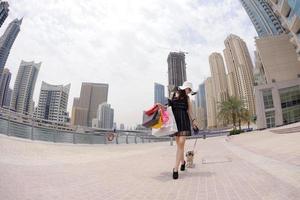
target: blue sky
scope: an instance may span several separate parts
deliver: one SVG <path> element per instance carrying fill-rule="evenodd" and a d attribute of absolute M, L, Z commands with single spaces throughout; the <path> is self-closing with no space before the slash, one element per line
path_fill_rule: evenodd
<path fill-rule="evenodd" d="M 187 78 L 193 83 L 195 88 L 207 77 L 210 76 L 208 57 L 211 52 L 223 52 L 225 38 L 231 33 L 238 35 L 245 40 L 252 56 L 254 48 L 254 39 L 256 33 L 246 13 L 238 0 L 209 1 L 200 0 L 196 1 L 190 0 L 100 0 L 20 0 L 16 1 L 8 0 L 10 7 L 9 17 L 1 29 L 1 34 L 9 22 L 15 18 L 25 17 L 19 35 L 11 51 L 7 64 L 12 73 L 11 88 L 13 85 L 21 60 L 42 62 L 42 64 L 34 94 L 34 99 L 36 103 L 40 92 L 41 82 L 45 81 L 51 84 L 71 84 L 68 108 L 70 112 L 73 102 L 73 98 L 79 96 L 81 82 L 97 82 L 109 84 L 109 94 L 108 101 L 115 110 L 115 119 L 118 124 L 135 125 L 141 122 L 142 110 L 152 105 L 154 97 L 154 81 L 167 85 L 167 57 L 169 52 L 181 50 L 190 53 L 186 55 L 187 69 Z"/>

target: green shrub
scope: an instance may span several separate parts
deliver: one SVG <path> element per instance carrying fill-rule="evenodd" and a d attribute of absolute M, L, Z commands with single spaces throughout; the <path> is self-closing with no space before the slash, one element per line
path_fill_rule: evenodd
<path fill-rule="evenodd" d="M 230 131 L 229 134 L 230 135 L 235 135 L 239 134 L 243 132 L 242 130 L 234 129 Z"/>

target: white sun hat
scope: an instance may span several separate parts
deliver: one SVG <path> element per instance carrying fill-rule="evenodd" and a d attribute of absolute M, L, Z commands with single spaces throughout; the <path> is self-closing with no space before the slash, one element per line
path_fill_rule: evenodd
<path fill-rule="evenodd" d="M 190 88 L 193 93 L 193 86 L 191 82 L 185 81 L 182 86 L 179 86 L 179 89 L 184 90 L 187 88 Z"/>

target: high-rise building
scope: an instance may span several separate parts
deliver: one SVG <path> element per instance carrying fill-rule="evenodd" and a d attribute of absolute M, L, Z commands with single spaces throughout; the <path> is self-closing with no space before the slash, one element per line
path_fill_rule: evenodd
<path fill-rule="evenodd" d="M 210 128 L 215 128 L 217 125 L 217 116 L 215 103 L 215 99 L 213 89 L 212 78 L 210 77 L 206 79 L 204 85 L 205 83 L 205 88 L 206 102 L 207 120 L 207 127 Z"/>
<path fill-rule="evenodd" d="M 9 7 L 8 9 L 9 5 L 8 2 L 4 1 L 0 1 L 0 27 L 2 26 L 4 22 L 8 15 L 9 9 Z"/>
<path fill-rule="evenodd" d="M 42 62 L 38 63 L 30 62 L 26 62 L 22 60 L 19 68 L 17 76 L 15 82 L 12 96 L 10 108 L 15 111 L 18 112 L 25 114 L 32 114 L 33 108 L 33 101 L 32 99 L 36 81 L 39 71 Z"/>
<path fill-rule="evenodd" d="M 254 80 L 254 85 L 257 85 L 266 84 L 266 80 L 264 75 L 265 73 L 264 71 L 262 62 L 260 56 L 257 51 L 253 52 L 255 53 L 255 67 L 253 72 Z"/>
<path fill-rule="evenodd" d="M 279 17 L 281 25 L 285 28 L 288 33 L 289 31 L 290 38 L 291 36 L 290 41 L 295 47 L 298 59 L 300 62 L 300 1 L 298 0 L 279 0 L 281 1 L 275 0 L 267 0 L 269 4 L 270 4 L 272 9 L 276 14 Z"/>
<path fill-rule="evenodd" d="M 233 72 L 231 72 L 226 75 L 227 79 L 228 93 L 228 94 L 230 97 L 233 96 L 237 96 L 235 88 L 233 76 Z"/>
<path fill-rule="evenodd" d="M 186 72 L 185 53 L 183 52 L 170 52 L 167 59 L 168 65 L 168 81 L 169 87 L 168 85 L 169 92 L 170 94 L 170 91 L 173 87 L 182 85 L 184 81 L 188 80 L 187 79 Z"/>
<path fill-rule="evenodd" d="M 165 104 L 166 102 L 165 93 L 165 89 L 164 85 L 158 83 L 154 83 L 154 104 L 157 103 Z"/>
<path fill-rule="evenodd" d="M 206 106 L 205 91 L 205 84 L 203 81 L 203 83 L 199 85 L 198 90 L 196 97 L 197 105 L 199 107 L 205 108 Z"/>
<path fill-rule="evenodd" d="M 203 129 L 207 127 L 207 114 L 206 101 L 205 84 L 206 83 L 203 83 L 199 85 L 197 94 L 195 98 L 196 99 L 197 111 L 197 117 L 196 117 L 199 127 Z"/>
<path fill-rule="evenodd" d="M 73 104 L 71 121 L 72 125 L 77 125 L 91 127 L 92 125 L 92 120 L 97 117 L 97 113 L 98 107 L 101 103 L 107 102 L 108 94 L 108 84 L 98 83 L 88 83 L 84 82 L 86 83 L 82 83 L 80 97 L 74 99 L 74 104 Z"/>
<path fill-rule="evenodd" d="M 52 85 L 47 83 L 43 81 L 42 84 L 39 99 L 37 108 L 35 114 L 36 117 L 42 119 L 53 121 L 63 122 L 67 122 L 69 117 L 67 111 L 68 98 L 71 84 L 69 84 L 65 86 L 61 85 Z"/>
<path fill-rule="evenodd" d="M 253 78 L 253 66 L 249 52 L 246 43 L 239 37 L 232 34 L 227 37 L 225 41 L 225 45 L 224 54 L 228 73 L 227 78 L 231 79 L 227 82 L 231 85 L 229 87 L 231 92 L 229 93 L 234 93 L 234 97 L 235 96 L 244 101 L 245 106 L 249 111 L 251 115 L 255 115 L 255 108 L 253 90 L 254 83 Z"/>
<path fill-rule="evenodd" d="M 14 42 L 20 30 L 20 28 L 22 21 L 23 18 L 19 20 L 17 19 L 13 20 L 8 26 L 3 35 L 1 36 L 0 41 L 0 77 L 1 75 L 5 65 L 11 49 Z"/>
<path fill-rule="evenodd" d="M 261 68 L 259 76 L 264 78 L 265 82 L 259 83 L 254 87 L 257 119 L 256 124 L 258 129 L 283 125 L 300 121 L 300 63 L 297 58 L 293 45 L 289 41 L 290 37 L 285 34 L 278 36 L 272 36 L 256 39 L 257 54 L 259 55 L 260 59 Z"/>
<path fill-rule="evenodd" d="M 9 70 L 10 69 L 5 68 L 3 72 L 1 77 L 0 78 L 0 107 L 3 107 L 5 105 L 6 97 L 8 94 L 9 90 L 9 86 L 11 78 L 11 74 Z"/>
<path fill-rule="evenodd" d="M 217 115 L 218 113 L 218 104 L 224 101 L 228 98 L 228 88 L 227 84 L 225 67 L 222 55 L 219 53 L 213 52 L 209 57 L 209 62 L 210 66 L 212 83 L 214 100 L 215 100 L 214 104 L 216 112 Z M 217 119 L 217 125 L 219 126 L 223 126 L 225 125 L 221 120 Z"/>
<path fill-rule="evenodd" d="M 5 96 L 4 103 L 3 102 L 3 107 L 9 108 L 10 106 L 11 99 L 12 95 L 12 89 L 10 88 L 8 88 L 7 93 Z"/>
<path fill-rule="evenodd" d="M 97 114 L 97 118 L 93 119 L 93 123 L 92 127 L 107 129 L 112 129 L 114 124 L 114 109 L 112 109 L 110 104 L 107 104 L 106 102 L 99 105 Z"/>
<path fill-rule="evenodd" d="M 263 69 L 262 72 L 264 75 L 267 83 L 275 82 L 279 82 L 287 80 L 292 80 L 298 78 L 300 75 L 300 69 L 299 64 L 300 62 L 295 59 L 295 53 L 293 45 L 289 41 L 289 35 L 283 33 L 283 35 L 271 37 L 261 38 L 257 38 L 255 41 L 257 49 L 258 54 L 261 59 L 260 61 Z"/>
<path fill-rule="evenodd" d="M 262 37 L 270 35 L 279 35 L 283 33 L 285 33 L 285 31 L 281 24 L 279 20 L 268 3 L 267 0 L 240 0 L 243 6 L 250 18 L 256 30 L 259 37 Z"/>

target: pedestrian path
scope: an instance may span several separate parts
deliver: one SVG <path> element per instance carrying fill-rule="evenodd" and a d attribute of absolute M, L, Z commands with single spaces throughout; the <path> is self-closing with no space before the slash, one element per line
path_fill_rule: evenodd
<path fill-rule="evenodd" d="M 239 135 L 230 138 L 224 137 L 218 137 L 199 140 L 196 147 L 195 168 L 189 168 L 184 172 L 179 172 L 179 180 L 172 180 L 171 175 L 175 154 L 176 146 L 170 146 L 169 142 L 143 144 L 99 145 L 87 145 L 57 144 L 17 139 L 1 135 L 0 140 L 0 199 L 12 200 L 31 199 L 29 200 L 60 199 L 82 200 L 91 199 L 117 199 L 154 199 L 165 200 L 184 199 L 191 200 L 195 199 L 244 200 L 257 200 L 261 199 L 280 200 L 295 200 L 300 199 L 300 166 L 295 162 L 288 162 L 280 157 L 271 157 L 275 152 L 271 150 L 278 146 L 295 160 L 299 159 L 300 149 L 292 146 L 291 140 L 297 140 L 300 133 L 286 134 L 276 134 L 266 131 L 258 133 Z M 283 140 L 289 142 L 290 146 L 284 145 L 279 145 L 277 136 Z M 193 146 L 194 140 L 188 140 L 186 150 L 190 150 Z M 258 144 L 257 150 L 251 143 Z M 262 138 L 261 143 L 257 142 Z"/>

